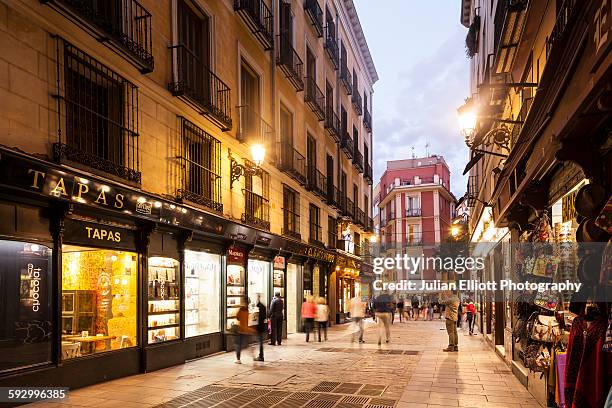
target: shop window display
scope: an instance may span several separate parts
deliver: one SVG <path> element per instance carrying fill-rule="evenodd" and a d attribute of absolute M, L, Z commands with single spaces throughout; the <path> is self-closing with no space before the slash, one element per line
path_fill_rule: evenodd
<path fill-rule="evenodd" d="M 3 306 L 0 310 L 0 356 L 0 372 L 7 371 L 28 366 L 46 363 L 51 361 L 51 341 L 52 335 L 50 297 L 51 259 L 51 249 L 43 245 L 31 243 L 2 240 L 0 246 L 0 296 L 3 300 Z"/>
<path fill-rule="evenodd" d="M 148 264 L 148 343 L 159 343 L 180 338 L 180 285 L 179 262 L 171 258 L 159 257 L 150 257 Z"/>
<path fill-rule="evenodd" d="M 227 306 L 226 317 L 227 329 L 231 329 L 232 326 L 238 324 L 237 317 L 238 311 L 241 305 L 242 299 L 245 295 L 244 290 L 244 286 L 245 270 L 244 266 L 236 264 L 228 264 L 227 267 Z"/>
<path fill-rule="evenodd" d="M 220 285 L 221 279 L 220 275 L 221 259 L 220 255 L 205 252 L 185 251 L 185 336 L 190 337 L 218 332 L 221 330 L 220 323 Z"/>
<path fill-rule="evenodd" d="M 129 347 L 137 346 L 137 263 L 138 257 L 137 253 L 64 245 L 62 259 L 62 358 L 67 359 Z"/>
<path fill-rule="evenodd" d="M 250 323 L 252 325 L 256 324 L 255 317 L 258 311 L 256 304 L 257 300 L 257 296 L 259 293 L 261 302 L 265 305 L 269 305 L 269 289 L 268 291 L 271 264 L 267 261 L 253 260 L 248 260 L 248 286 L 249 308 L 249 314 L 252 320 Z"/>

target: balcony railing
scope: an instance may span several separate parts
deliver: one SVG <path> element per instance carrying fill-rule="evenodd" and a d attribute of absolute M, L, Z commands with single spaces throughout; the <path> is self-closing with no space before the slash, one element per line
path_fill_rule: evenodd
<path fill-rule="evenodd" d="M 356 208 L 355 213 L 355 223 L 365 228 L 366 226 L 366 218 L 365 213 L 362 209 L 358 208 Z"/>
<path fill-rule="evenodd" d="M 341 72 L 340 77 L 342 84 L 344 87 L 346 91 L 347 95 L 351 95 L 353 90 L 352 89 L 352 76 L 346 64 L 346 62 L 343 62 L 345 63 L 341 65 Z"/>
<path fill-rule="evenodd" d="M 364 106 L 363 124 L 369 132 L 372 132 L 372 118 L 367 106 Z"/>
<path fill-rule="evenodd" d="M 562 38 L 571 20 L 575 13 L 575 11 L 582 7 L 581 0 L 564 0 L 558 12 L 555 24 L 551 33 L 547 40 L 547 55 L 549 54 L 555 43 L 557 43 L 560 38 Z"/>
<path fill-rule="evenodd" d="M 75 164 L 135 183 L 141 183 L 141 174 L 139 168 L 138 88 L 134 85 L 101 63 L 66 41 L 58 38 L 56 47 L 57 69 L 59 76 L 57 93 L 53 95 L 57 99 L 58 124 L 58 138 L 53 147 L 54 160 L 59 163 Z"/>
<path fill-rule="evenodd" d="M 325 199 L 327 198 L 327 178 L 313 165 L 309 165 L 307 171 L 307 183 L 306 188 L 322 198 Z"/>
<path fill-rule="evenodd" d="M 304 0 L 304 9 L 309 17 L 315 30 L 317 34 L 317 37 L 321 38 L 323 35 L 323 12 L 317 0 Z"/>
<path fill-rule="evenodd" d="M 421 208 L 408 208 L 407 210 L 406 208 L 405 216 L 408 217 L 420 217 L 421 215 Z"/>
<path fill-rule="evenodd" d="M 345 130 L 342 134 L 341 144 L 340 146 L 345 153 L 348 158 L 352 159 L 354 155 L 354 143 L 348 131 Z"/>
<path fill-rule="evenodd" d="M 249 190 L 242 189 L 245 199 L 245 211 L 242 215 L 241 219 L 243 223 L 259 228 L 267 230 L 270 230 L 269 200 Z"/>
<path fill-rule="evenodd" d="M 517 123 L 512 125 L 511 136 L 509 143 L 511 148 L 515 145 L 522 130 L 524 123 L 531 108 L 533 101 L 533 97 L 527 98 L 522 101 L 522 105 L 516 118 Z"/>
<path fill-rule="evenodd" d="M 277 165 L 280 170 L 288 174 L 302 185 L 306 185 L 307 179 L 307 169 L 305 157 L 301 154 L 288 143 L 284 142 L 279 142 L 277 145 L 278 158 Z"/>
<path fill-rule="evenodd" d="M 293 211 L 287 209 L 283 209 L 283 225 L 282 234 L 289 237 L 299 240 L 301 240 L 300 225 L 300 215 Z"/>
<path fill-rule="evenodd" d="M 182 201 L 186 200 L 216 212 L 223 213 L 223 207 L 221 193 L 221 143 L 196 125 L 181 117 L 180 156 L 176 157 L 181 161 L 182 173 L 182 186 L 177 192 L 177 199 Z"/>
<path fill-rule="evenodd" d="M 352 104 L 358 116 L 361 116 L 363 113 L 363 102 L 362 97 L 359 91 L 355 88 L 353 93 L 352 94 L 351 98 Z"/>
<path fill-rule="evenodd" d="M 345 252 L 347 252 L 353 254 L 357 256 L 361 256 L 361 246 L 351 241 L 342 239 L 338 239 L 336 244 L 336 248 Z"/>
<path fill-rule="evenodd" d="M 267 152 L 274 154 L 275 132 L 272 126 L 262 118 L 258 112 L 254 110 L 248 105 L 237 106 L 238 120 L 237 138 L 240 142 L 249 143 L 260 143 L 266 147 Z"/>
<path fill-rule="evenodd" d="M 253 34 L 263 46 L 266 51 L 272 49 L 274 40 L 273 31 L 274 20 L 273 15 L 270 9 L 267 5 L 264 0 L 234 0 L 234 9 L 241 17 Z"/>
<path fill-rule="evenodd" d="M 338 115 L 334 111 L 332 105 L 326 105 L 326 112 L 324 125 L 329 135 L 333 138 L 335 142 L 340 143 L 340 121 Z"/>
<path fill-rule="evenodd" d="M 284 34 L 282 34 L 277 37 L 279 42 L 277 49 L 276 63 L 280 68 L 291 83 L 298 92 L 304 90 L 303 73 L 303 62 L 293 47 L 289 38 Z"/>
<path fill-rule="evenodd" d="M 363 173 L 364 169 L 364 160 L 363 155 L 358 149 L 354 149 L 353 163 L 356 169 L 361 173 Z"/>
<path fill-rule="evenodd" d="M 365 161 L 364 178 L 365 179 L 371 183 L 373 180 L 372 167 L 370 163 L 366 162 Z"/>
<path fill-rule="evenodd" d="M 231 91 L 229 87 L 202 63 L 197 55 L 183 45 L 171 46 L 173 66 L 173 81 L 169 83 L 168 87 L 172 94 L 182 98 L 202 114 L 206 116 L 224 131 L 230 130 L 232 126 L 231 109 Z"/>
<path fill-rule="evenodd" d="M 352 219 L 354 217 L 355 213 L 355 207 L 354 203 L 350 198 L 346 197 L 345 196 L 344 203 L 343 214 L 348 217 Z"/>
<path fill-rule="evenodd" d="M 342 209 L 341 196 L 339 189 L 335 186 L 334 186 L 332 181 L 328 178 L 327 192 L 327 196 L 326 201 L 329 206 L 338 209 Z"/>
<path fill-rule="evenodd" d="M 309 77 L 305 77 L 306 89 L 304 95 L 304 100 L 306 104 L 308 104 L 312 111 L 320 122 L 325 119 L 325 96 L 316 83 L 316 78 Z"/>
<path fill-rule="evenodd" d="M 103 1 L 81 0 L 41 0 L 43 4 L 48 4 L 64 15 L 77 23 L 87 30 L 100 41 L 122 54 L 143 73 L 153 72 L 154 67 L 154 59 L 152 51 L 152 42 L 151 25 L 152 15 L 135 0 L 109 0 Z"/>
<path fill-rule="evenodd" d="M 339 70 L 339 49 L 335 31 L 335 25 L 332 21 L 328 21 L 325 30 L 325 36 L 324 47 L 327 54 L 331 63 L 335 70 Z"/>

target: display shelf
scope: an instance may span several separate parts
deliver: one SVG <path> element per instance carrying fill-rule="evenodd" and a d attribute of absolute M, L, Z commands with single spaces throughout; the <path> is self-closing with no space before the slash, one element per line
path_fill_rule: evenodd
<path fill-rule="evenodd" d="M 148 315 L 159 315 L 172 314 L 176 314 L 180 313 L 180 310 L 164 310 L 166 311 L 162 311 L 148 312 Z"/>
<path fill-rule="evenodd" d="M 168 324 L 156 326 L 152 326 L 148 327 L 148 331 L 152 331 L 165 329 L 168 328 L 179 327 L 179 323 L 171 323 L 173 324 Z"/>

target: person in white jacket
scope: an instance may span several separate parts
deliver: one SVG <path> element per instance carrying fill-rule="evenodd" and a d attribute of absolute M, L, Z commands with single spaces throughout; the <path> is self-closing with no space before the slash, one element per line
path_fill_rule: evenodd
<path fill-rule="evenodd" d="M 327 326 L 329 318 L 329 308 L 325 302 L 325 299 L 322 297 L 318 297 L 317 300 L 316 310 L 316 314 L 315 319 L 317 323 L 318 335 L 318 341 L 321 342 L 321 333 L 323 330 L 324 336 L 324 340 L 327 341 Z"/>
<path fill-rule="evenodd" d="M 355 339 L 355 334 L 359 333 L 359 342 L 364 343 L 363 337 L 364 331 L 364 324 L 363 320 L 365 315 L 365 303 L 361 299 L 359 295 L 357 295 L 350 300 L 350 316 L 357 327 L 357 331 L 353 333 L 352 340 L 353 343 Z"/>

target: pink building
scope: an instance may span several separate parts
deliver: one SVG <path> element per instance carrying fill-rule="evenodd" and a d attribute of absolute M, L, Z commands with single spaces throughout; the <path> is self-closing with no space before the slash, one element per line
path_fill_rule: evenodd
<path fill-rule="evenodd" d="M 397 254 L 423 255 L 427 256 L 433 254 L 436 245 L 442 242 L 448 237 L 455 204 L 455 198 L 450 191 L 450 170 L 442 156 L 433 155 L 428 157 L 389 161 L 379 183 L 380 192 L 378 205 L 380 221 L 380 237 L 381 247 L 387 256 Z M 433 271 L 425 270 L 406 278 L 431 279 L 435 278 Z"/>

